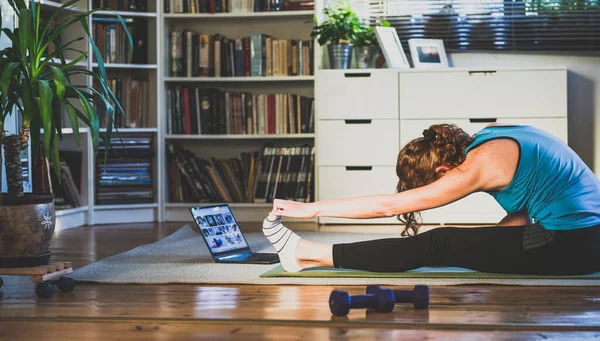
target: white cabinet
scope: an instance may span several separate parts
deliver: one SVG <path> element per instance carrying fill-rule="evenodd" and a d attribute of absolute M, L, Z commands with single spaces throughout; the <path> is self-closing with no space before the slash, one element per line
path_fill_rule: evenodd
<path fill-rule="evenodd" d="M 395 172 L 395 166 L 347 166 L 341 167 L 319 166 L 318 170 L 319 184 L 319 200 L 332 200 L 382 194 L 394 194 L 397 184 L 398 179 Z M 327 217 L 321 217 L 318 222 L 323 223 L 397 223 L 397 218 L 369 219 L 353 220 Z"/>
<path fill-rule="evenodd" d="M 456 119 L 446 118 L 444 119 L 425 119 L 421 120 L 413 119 L 402 119 L 400 125 L 400 145 L 404 146 L 413 139 L 418 137 L 422 137 L 423 130 L 435 124 L 440 124 L 444 123 L 455 124 L 469 134 L 473 134 L 491 124 L 487 121 L 481 121 L 459 118 Z M 544 130 L 566 142 L 567 142 L 567 117 L 550 117 L 546 118 L 529 118 L 507 119 L 498 119 L 493 122 L 508 124 L 521 125 L 530 125 Z"/>
<path fill-rule="evenodd" d="M 395 70 L 382 69 L 378 70 L 322 70 L 318 72 L 315 81 L 316 110 L 317 124 L 316 128 L 318 193 L 318 200 L 331 200 L 386 193 L 394 194 L 397 182 L 395 171 L 396 158 L 400 148 L 400 132 L 398 112 L 398 74 Z M 321 217 L 319 223 L 386 223 L 397 222 L 394 218 L 357 220 Z"/>
<path fill-rule="evenodd" d="M 399 120 L 379 119 L 355 120 L 321 120 L 317 122 L 317 137 L 319 141 L 318 162 L 319 166 L 349 166 L 364 165 L 369 166 L 394 165 L 399 151 L 399 141 L 400 133 Z"/>
<path fill-rule="evenodd" d="M 319 120 L 332 119 L 355 119 L 359 118 L 382 119 L 398 119 L 398 73 L 388 70 L 373 70 L 361 72 L 360 70 L 322 70 L 317 72 L 315 81 L 316 109 Z"/>
<path fill-rule="evenodd" d="M 317 73 L 316 90 L 318 200 L 339 199 L 378 194 L 394 194 L 398 179 L 395 172 L 397 154 L 404 145 L 413 139 L 422 136 L 422 131 L 433 124 L 454 123 L 472 135 L 492 122 L 533 126 L 543 129 L 567 142 L 567 72 L 565 68 L 539 69 L 482 69 L 474 70 L 453 68 L 445 70 L 328 70 Z M 427 224 L 496 224 L 506 213 L 488 193 L 475 193 L 446 206 L 422 212 L 423 222 Z M 356 220 L 320 218 L 319 223 L 399 223 L 395 218 Z"/>
<path fill-rule="evenodd" d="M 489 118 L 560 117 L 566 116 L 567 107 L 566 70 L 452 70 L 449 71 L 400 73 L 400 111 L 402 118 L 434 119 L 451 118 Z"/>

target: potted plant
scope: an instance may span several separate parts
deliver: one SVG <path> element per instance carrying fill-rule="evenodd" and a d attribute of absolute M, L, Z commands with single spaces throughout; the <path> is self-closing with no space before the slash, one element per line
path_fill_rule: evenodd
<path fill-rule="evenodd" d="M 374 28 L 361 22 L 357 22 L 354 29 L 355 31 L 352 43 L 356 51 L 355 55 L 357 67 L 360 68 L 374 68 L 375 64 L 380 52 L 380 50 Z M 382 21 L 379 26 L 385 27 L 389 27 L 390 25 L 388 21 Z"/>
<path fill-rule="evenodd" d="M 34 182 L 34 193 L 23 193 L 20 153 L 30 143 L 34 160 L 51 160 L 60 180 L 60 167 L 58 143 L 61 136 L 63 109 L 73 129 L 75 140 L 79 143 L 79 120 L 88 127 L 93 147 L 96 152 L 100 137 L 98 117 L 93 105 L 102 105 L 108 116 L 107 130 L 103 137 L 109 142 L 114 126 L 114 114 L 125 114 L 115 95 L 108 86 L 106 72 L 101 54 L 94 42 L 87 22 L 88 16 L 99 9 L 72 14 L 64 13 L 78 1 L 71 0 L 63 5 L 47 19 L 42 19 L 40 5 L 34 0 L 8 0 L 18 26 L 13 29 L 4 28 L 0 34 L 4 34 L 10 44 L 0 52 L 0 147 L 4 146 L 8 193 L 0 194 L 0 267 L 34 266 L 48 263 L 50 258 L 48 247 L 54 231 L 55 213 L 52 193 L 41 193 Z M 96 71 L 90 71 L 76 64 L 87 59 L 87 53 L 76 48 L 76 41 L 90 42 L 98 66 Z M 4 127 L 7 117 L 19 114 L 22 125 L 19 132 L 11 136 L 6 135 Z M 86 36 L 63 43 L 59 38 L 62 32 L 73 29 L 80 24 Z M 93 77 L 100 85 L 96 90 L 92 86 L 71 84 L 71 79 L 78 77 Z M 35 162 L 31 173 L 44 173 L 38 167 L 44 167 L 48 162 Z M 130 34 L 122 17 L 116 14 L 129 38 L 129 46 L 133 46 Z M 64 57 L 70 53 L 76 56 L 71 62 Z"/>
<path fill-rule="evenodd" d="M 327 45 L 330 67 L 334 69 L 346 69 L 350 68 L 350 63 L 352 56 L 353 48 L 351 43 L 354 38 L 355 27 L 358 22 L 358 18 L 354 12 L 350 9 L 349 5 L 341 5 L 335 8 L 325 8 L 324 13 L 328 18 L 319 25 L 315 16 L 314 21 L 314 25 L 311 33 L 311 37 L 316 37 L 320 46 Z"/>

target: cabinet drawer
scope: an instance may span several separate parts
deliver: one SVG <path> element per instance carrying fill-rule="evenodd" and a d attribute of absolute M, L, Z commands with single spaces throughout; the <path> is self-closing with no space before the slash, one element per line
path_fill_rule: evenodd
<path fill-rule="evenodd" d="M 395 167 L 391 166 L 375 166 L 371 167 L 357 168 L 339 167 L 318 167 L 319 187 L 319 200 L 329 200 L 349 198 L 380 194 L 394 194 L 398 179 L 395 172 Z"/>
<path fill-rule="evenodd" d="M 567 117 L 567 77 L 566 70 L 533 70 L 531 71 L 492 71 L 487 73 L 468 71 L 453 71 L 400 73 L 400 117 L 405 118 L 482 118 L 493 117 L 497 118 L 542 117 Z"/>
<path fill-rule="evenodd" d="M 315 81 L 316 107 L 317 119 L 333 119 L 366 118 L 377 119 L 398 118 L 398 73 L 387 71 L 372 71 L 358 72 L 334 70 L 318 72 Z"/>
<path fill-rule="evenodd" d="M 361 169 L 341 167 L 318 167 L 319 200 L 331 200 L 349 198 L 380 194 L 394 194 L 398 179 L 395 173 L 395 167 L 391 166 L 375 166 L 368 169 Z M 370 219 L 350 219 L 327 217 L 319 217 L 319 223 L 324 224 L 399 224 L 398 220 L 394 217 Z"/>
<path fill-rule="evenodd" d="M 413 139 L 418 137 L 422 137 L 422 131 L 430 126 L 434 124 L 449 123 L 455 124 L 471 135 L 487 126 L 490 121 L 480 122 L 476 120 L 464 119 L 437 119 L 435 120 L 400 120 L 401 142 L 401 146 L 405 145 Z M 498 123 L 512 124 L 519 125 L 530 125 L 546 131 L 567 143 L 568 137 L 567 117 L 563 118 L 532 118 L 510 119 L 500 118 L 495 121 Z"/>
<path fill-rule="evenodd" d="M 360 166 L 364 165 L 371 166 L 387 165 L 391 166 L 395 165 L 399 147 L 399 120 L 329 120 L 317 122 L 318 166 Z"/>

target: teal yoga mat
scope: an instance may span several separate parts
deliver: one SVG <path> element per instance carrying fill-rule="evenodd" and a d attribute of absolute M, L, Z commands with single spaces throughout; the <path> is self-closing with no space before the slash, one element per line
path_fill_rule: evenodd
<path fill-rule="evenodd" d="M 325 278 L 333 277 L 338 278 L 458 278 L 481 279 L 563 279 L 596 280 L 600 279 L 600 272 L 586 275 L 566 276 L 532 275 L 508 274 L 484 273 L 462 268 L 450 267 L 425 267 L 404 272 L 373 272 L 357 270 L 330 268 L 313 268 L 294 273 L 286 272 L 280 265 L 260 275 L 263 278 L 284 277 Z"/>

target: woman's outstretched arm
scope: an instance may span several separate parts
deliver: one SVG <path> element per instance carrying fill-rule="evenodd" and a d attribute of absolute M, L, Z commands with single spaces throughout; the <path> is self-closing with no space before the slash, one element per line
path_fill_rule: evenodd
<path fill-rule="evenodd" d="M 284 200 L 274 200 L 272 215 L 302 218 L 311 218 L 317 216 L 348 218 L 369 218 L 390 217 L 405 213 L 426 210 L 446 205 L 462 198 L 474 192 L 481 190 L 483 180 L 480 162 L 474 162 L 471 158 L 467 158 L 463 164 L 449 171 L 439 179 L 429 185 L 395 194 L 385 195 L 376 195 L 345 199 L 324 201 L 312 203 L 302 203 Z"/>

